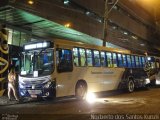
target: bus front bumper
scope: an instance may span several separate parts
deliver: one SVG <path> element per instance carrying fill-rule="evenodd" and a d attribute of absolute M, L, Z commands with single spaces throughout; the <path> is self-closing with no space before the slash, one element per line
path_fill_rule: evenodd
<path fill-rule="evenodd" d="M 36 87 L 38 88 L 34 87 L 36 88 L 28 87 L 30 88 L 23 86 L 23 88 L 21 87 L 19 87 L 19 96 L 22 97 L 30 97 L 34 98 L 41 97 L 55 97 L 56 92 L 54 91 L 56 91 L 54 85 L 55 84 L 50 84 L 50 86 L 46 87 L 44 85 L 42 86 Z"/>
<path fill-rule="evenodd" d="M 36 89 L 26 89 L 28 90 L 24 89 L 19 89 L 19 95 L 22 97 L 30 97 L 34 98 L 41 97 L 51 97 L 55 96 L 54 92 L 53 91 L 55 90 L 51 89 L 42 89 L 44 90 Z"/>

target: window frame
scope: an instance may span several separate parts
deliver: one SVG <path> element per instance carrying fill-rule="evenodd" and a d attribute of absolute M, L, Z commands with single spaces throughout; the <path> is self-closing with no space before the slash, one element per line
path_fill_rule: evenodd
<path fill-rule="evenodd" d="M 56 48 L 56 67 L 57 67 L 57 71 L 58 73 L 71 72 L 73 71 L 73 50 L 70 49 L 67 49 L 67 48 Z M 62 52 L 62 50 L 68 50 L 70 54 L 70 59 L 71 59 L 70 62 L 67 59 L 64 59 L 62 56 L 64 56 L 65 54 L 62 54 L 62 53 L 61 54 L 62 54 L 62 56 L 59 55 L 61 53 L 59 53 L 61 51 Z M 61 59 L 60 57 L 62 57 Z M 63 58 L 63 60 L 62 59 Z M 58 53 L 57 52 L 58 52 Z M 57 54 L 58 54 L 58 55 Z M 68 56 L 67 56 L 68 57 Z M 58 57 L 58 58 L 57 58 Z"/>
<path fill-rule="evenodd" d="M 94 67 L 101 67 L 101 60 L 100 51 L 96 49 L 93 50 L 93 68 Z M 94 64 L 96 63 L 95 60 L 95 53 L 94 52 L 96 52 L 97 51 L 99 53 L 98 56 L 99 65 Z"/>

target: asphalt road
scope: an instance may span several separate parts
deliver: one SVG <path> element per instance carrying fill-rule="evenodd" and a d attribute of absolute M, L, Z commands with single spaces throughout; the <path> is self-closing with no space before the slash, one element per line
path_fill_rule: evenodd
<path fill-rule="evenodd" d="M 25 103 L 14 104 L 6 105 L 1 105 L 0 107 L 1 119 L 4 120 L 37 120 L 35 119 L 42 120 L 65 120 L 63 119 L 69 120 L 73 119 L 74 120 L 92 120 L 90 119 L 97 120 L 103 120 L 101 119 L 110 120 L 114 119 L 119 120 L 127 120 L 125 119 L 141 120 L 139 119 L 146 120 L 150 119 L 159 120 L 160 118 L 160 88 L 152 88 L 148 90 L 138 90 L 133 93 L 113 92 L 107 92 L 100 95 L 99 96 L 94 103 L 89 103 L 85 101 L 78 101 L 73 98 L 74 97 L 66 98 L 62 98 L 54 100 L 46 101 L 35 101 L 35 100 Z"/>

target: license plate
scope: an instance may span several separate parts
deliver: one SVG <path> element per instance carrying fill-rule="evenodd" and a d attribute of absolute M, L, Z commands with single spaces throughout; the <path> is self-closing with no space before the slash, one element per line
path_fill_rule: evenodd
<path fill-rule="evenodd" d="M 29 94 L 34 95 L 42 93 L 41 92 L 41 90 L 28 90 Z"/>
<path fill-rule="evenodd" d="M 32 98 L 37 98 L 37 95 L 31 95 Z"/>

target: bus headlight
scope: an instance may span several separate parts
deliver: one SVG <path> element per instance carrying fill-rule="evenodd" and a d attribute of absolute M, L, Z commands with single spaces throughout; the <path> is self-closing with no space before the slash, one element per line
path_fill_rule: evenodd
<path fill-rule="evenodd" d="M 44 86 L 45 88 L 49 88 L 51 84 L 50 80 L 49 82 L 47 82 Z"/>
<path fill-rule="evenodd" d="M 86 96 L 86 101 L 90 103 L 94 103 L 96 99 L 96 95 L 94 93 L 90 92 L 88 92 Z"/>
<path fill-rule="evenodd" d="M 21 91 L 20 94 L 22 96 L 26 95 L 25 94 L 25 91 Z"/>
<path fill-rule="evenodd" d="M 156 85 L 160 85 L 160 81 L 158 80 L 156 80 Z"/>
<path fill-rule="evenodd" d="M 24 85 L 20 83 L 19 82 L 19 87 L 23 89 L 24 87 Z"/>
<path fill-rule="evenodd" d="M 150 82 L 149 78 L 146 78 L 145 80 L 145 84 L 149 84 Z"/>

